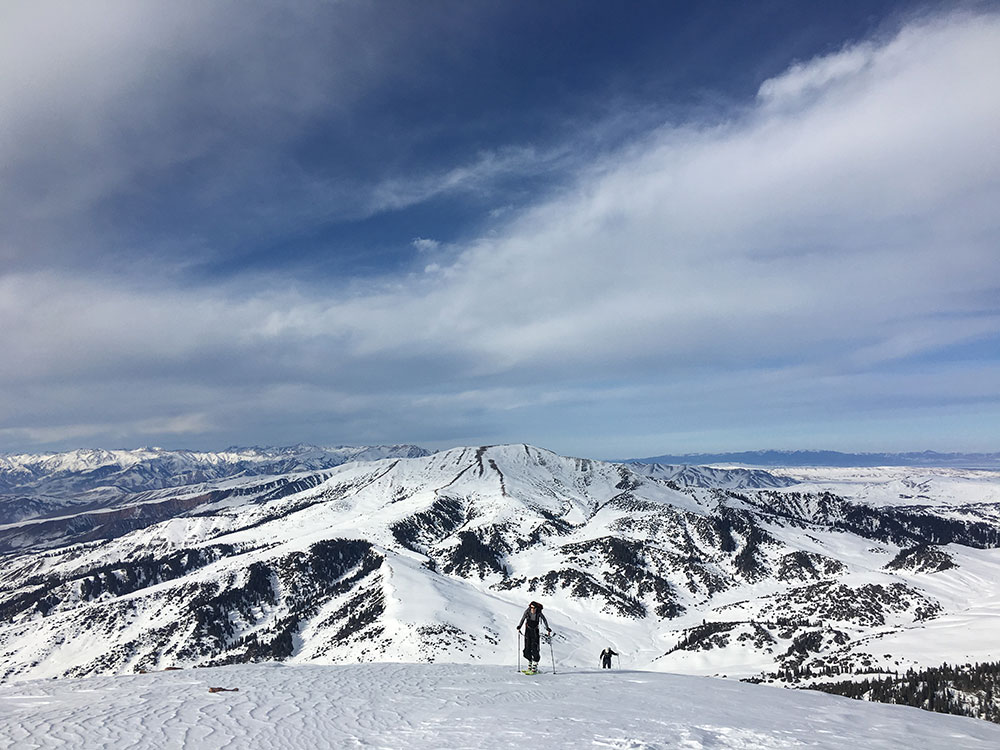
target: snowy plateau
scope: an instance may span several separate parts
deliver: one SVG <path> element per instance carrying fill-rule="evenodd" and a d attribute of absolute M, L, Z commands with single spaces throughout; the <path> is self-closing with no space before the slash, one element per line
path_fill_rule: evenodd
<path fill-rule="evenodd" d="M 381 449 L 254 449 L 261 460 L 157 451 L 0 457 L 0 741 L 11 747 L 399 747 L 509 747 L 545 737 L 555 747 L 999 747 L 1000 727 L 983 721 L 781 688 L 1000 659 L 1000 472 L 928 467 L 800 467 L 759 470 L 612 463 L 564 457 L 529 445 L 507 445 L 426 452 L 408 445 Z M 520 676 L 517 620 L 530 599 L 542 601 L 555 637 L 542 647 L 546 675 Z M 620 654 L 610 672 L 597 669 L 598 653 L 609 644 Z"/>

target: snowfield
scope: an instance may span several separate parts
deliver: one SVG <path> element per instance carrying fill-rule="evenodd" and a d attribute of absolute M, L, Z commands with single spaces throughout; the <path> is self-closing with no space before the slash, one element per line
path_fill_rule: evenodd
<path fill-rule="evenodd" d="M 769 467 L 768 473 L 795 483 L 794 490 L 801 492 L 831 492 L 874 506 L 958 506 L 970 504 L 1000 504 L 1000 470 L 959 469 L 943 467 Z"/>
<path fill-rule="evenodd" d="M 372 663 L 340 666 L 286 665 L 271 663 L 120 676 L 31 681 L 0 686 L 0 746 L 20 750 L 40 748 L 104 748 L 209 750 L 252 747 L 273 750 L 312 748 L 380 748 L 398 750 L 531 747 L 558 748 L 601 748 L 627 750 L 758 748 L 876 749 L 971 750 L 1000 748 L 1000 726 L 972 719 L 936 714 L 905 707 L 865 703 L 818 693 L 751 685 L 716 679 L 623 670 L 572 670 L 529 677 L 503 666 Z M 215 686 L 239 692 L 209 692 Z"/>

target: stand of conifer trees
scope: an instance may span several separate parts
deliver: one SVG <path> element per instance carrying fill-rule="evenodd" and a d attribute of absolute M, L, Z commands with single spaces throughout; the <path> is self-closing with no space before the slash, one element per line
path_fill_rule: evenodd
<path fill-rule="evenodd" d="M 917 672 L 911 669 L 902 675 L 814 685 L 811 689 L 863 700 L 912 706 L 932 711 L 967 716 L 1000 723 L 1000 661 L 980 664 L 952 665 L 946 664 Z"/>

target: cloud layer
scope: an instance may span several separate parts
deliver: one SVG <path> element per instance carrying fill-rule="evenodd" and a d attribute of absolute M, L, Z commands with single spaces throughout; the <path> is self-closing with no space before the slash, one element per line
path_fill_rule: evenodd
<path fill-rule="evenodd" d="M 189 446 L 290 441 L 537 442 L 565 452 L 608 456 L 705 449 L 790 447 L 994 449 L 1000 409 L 1000 142 L 1000 16 L 958 14 L 914 21 L 893 34 L 794 65 L 761 84 L 757 98 L 702 121 L 670 121 L 615 149 L 580 155 L 572 142 L 481 152 L 464 165 L 431 166 L 403 182 L 390 174 L 361 184 L 345 177 L 298 176 L 281 139 L 335 99 L 350 111 L 392 74 L 378 50 L 358 61 L 361 44 L 347 44 L 350 55 L 307 54 L 282 70 L 226 73 L 233 101 L 214 107 L 199 93 L 199 70 L 215 76 L 271 40 L 256 17 L 216 49 L 220 20 L 198 3 L 166 15 L 153 38 L 138 3 L 106 24 L 68 4 L 58 22 L 39 29 L 59 55 L 6 45 L 0 101 L 11 114 L 0 136 L 5 189 L 0 190 L 8 271 L 0 279 L 0 450 L 49 445 L 161 442 Z M 122 229 L 119 219 L 104 226 L 102 207 L 124 191 L 141 190 L 147 172 L 191 169 L 199 201 L 229 206 L 235 194 L 261 208 L 246 237 L 336 215 L 378 216 L 479 187 L 502 209 L 501 176 L 531 176 L 555 165 L 561 181 L 458 241 L 441 242 L 432 228 L 411 230 L 406 243 L 416 262 L 377 275 L 313 278 L 288 268 L 195 279 L 180 272 L 224 240 L 178 216 L 173 251 L 161 246 L 104 251 L 100 245 Z M 185 111 L 165 113 L 152 95 L 165 76 L 193 84 Z M 199 160 L 219 149 L 234 171 L 201 179 Z M 296 200 L 269 199 L 260 184 L 270 175 Z M 302 72 L 323 63 L 339 71 L 317 83 Z M 235 159 L 241 147 L 253 150 L 259 159 Z M 68 125 L 57 116 L 68 108 L 78 112 Z M 109 67 L 128 72 L 105 81 Z"/>

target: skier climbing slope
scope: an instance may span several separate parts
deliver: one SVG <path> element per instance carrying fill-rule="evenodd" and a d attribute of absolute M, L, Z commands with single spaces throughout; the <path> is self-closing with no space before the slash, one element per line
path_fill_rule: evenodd
<path fill-rule="evenodd" d="M 528 666 L 524 673 L 529 674 L 535 674 L 540 660 L 540 624 L 544 623 L 546 630 L 551 638 L 552 632 L 546 618 L 542 612 L 543 607 L 538 601 L 531 601 L 525 611 L 517 627 L 518 633 L 524 626 L 524 647 L 523 654 L 528 662 Z"/>

